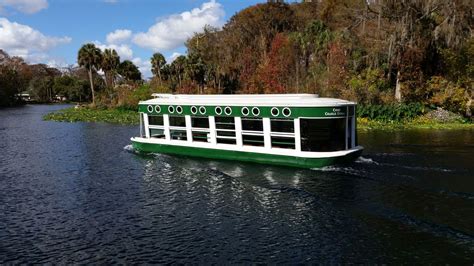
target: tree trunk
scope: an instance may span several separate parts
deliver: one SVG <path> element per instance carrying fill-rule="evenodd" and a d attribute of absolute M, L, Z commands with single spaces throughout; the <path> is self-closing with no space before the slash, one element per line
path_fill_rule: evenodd
<path fill-rule="evenodd" d="M 401 92 L 400 75 L 400 70 L 398 70 L 397 73 L 396 81 L 395 94 L 395 99 L 399 102 L 401 102 L 402 98 Z"/>
<path fill-rule="evenodd" d="M 92 96 L 92 105 L 95 106 L 95 94 L 93 82 L 92 75 L 92 70 L 90 67 L 89 72 L 89 76 L 91 88 Z"/>
<path fill-rule="evenodd" d="M 159 81 L 160 87 L 162 87 L 162 83 L 161 70 L 158 70 Z"/>
<path fill-rule="evenodd" d="M 295 61 L 296 61 L 295 64 L 296 62 L 295 66 L 296 70 L 295 68 L 296 74 L 296 93 L 299 93 L 299 64 L 298 55 L 297 58 Z"/>
<path fill-rule="evenodd" d="M 466 105 L 466 116 L 468 117 L 472 117 L 471 107 L 472 103 L 472 98 L 469 98 L 469 99 Z"/>
<path fill-rule="evenodd" d="M 104 71 L 105 78 L 105 82 L 106 88 L 110 88 L 109 87 L 110 76 L 108 71 L 106 72 Z"/>

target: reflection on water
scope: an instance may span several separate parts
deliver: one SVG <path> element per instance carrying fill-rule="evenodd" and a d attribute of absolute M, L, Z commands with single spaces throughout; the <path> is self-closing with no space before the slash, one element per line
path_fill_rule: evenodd
<path fill-rule="evenodd" d="M 472 263 L 474 259 L 474 214 L 474 186 L 472 157 L 474 146 L 472 131 L 439 131 L 381 132 L 360 133 L 360 141 L 366 148 L 364 155 L 352 164 L 314 169 L 289 168 L 153 154 L 146 155 L 135 152 L 130 145 L 129 138 L 137 134 L 138 128 L 91 123 L 58 123 L 41 121 L 42 114 L 61 106 L 29 106 L 0 111 L 0 207 L 0 258 L 0 263 L 167 263 L 171 262 L 196 263 L 254 263 L 265 262 L 284 263 L 313 262 L 336 263 L 410 262 L 444 264 Z"/>

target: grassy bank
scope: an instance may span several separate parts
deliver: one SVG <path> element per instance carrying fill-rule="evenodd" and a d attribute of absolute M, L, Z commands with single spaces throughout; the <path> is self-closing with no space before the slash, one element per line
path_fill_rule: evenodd
<path fill-rule="evenodd" d="M 459 122 L 453 122 L 443 123 L 432 120 L 429 120 L 422 117 L 419 117 L 412 120 L 400 121 L 393 121 L 383 122 L 375 120 L 370 120 L 366 118 L 358 118 L 357 126 L 358 130 L 364 130 L 362 131 L 373 130 L 396 130 L 419 129 L 465 129 L 474 130 L 474 124 L 472 123 L 457 121 Z"/>
<path fill-rule="evenodd" d="M 77 108 L 72 107 L 47 114 L 42 118 L 45 120 L 63 122 L 101 122 L 118 124 L 129 125 L 135 125 L 139 124 L 139 119 L 138 112 L 133 110 L 121 109 L 99 109 L 89 108 L 85 107 Z"/>
<path fill-rule="evenodd" d="M 128 125 L 139 125 L 139 117 L 137 111 L 125 109 L 109 108 L 111 109 L 96 109 L 84 107 L 79 108 L 68 108 L 48 114 L 43 118 L 46 120 L 64 122 L 101 122 Z M 470 129 L 474 130 L 474 124 L 472 123 L 460 121 L 443 123 L 421 116 L 416 118 L 399 121 L 383 121 L 373 120 L 366 118 L 358 118 L 358 130 L 393 130 L 416 129 Z"/>

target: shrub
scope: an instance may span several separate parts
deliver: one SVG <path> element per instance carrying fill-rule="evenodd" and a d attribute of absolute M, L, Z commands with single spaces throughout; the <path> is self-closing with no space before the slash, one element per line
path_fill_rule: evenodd
<path fill-rule="evenodd" d="M 397 104 L 375 105 L 371 104 L 365 105 L 359 105 L 357 108 L 357 113 L 358 117 L 387 122 L 388 121 L 395 121 L 410 120 L 422 114 L 426 113 L 427 109 L 423 104 L 419 103 L 411 103 L 407 104 Z"/>
<path fill-rule="evenodd" d="M 370 104 L 376 104 L 383 103 L 385 100 L 384 93 L 388 90 L 389 86 L 388 82 L 385 79 L 383 71 L 379 69 L 366 69 L 360 74 L 356 76 L 351 77 L 348 83 L 348 90 L 350 91 L 345 93 L 348 95 L 353 95 L 351 99 L 357 101 L 361 103 Z M 355 95 L 356 99 L 352 99 Z"/>
<path fill-rule="evenodd" d="M 439 76 L 433 76 L 427 83 L 424 90 L 424 99 L 430 104 L 437 107 L 441 107 L 447 110 L 458 113 L 468 113 L 468 108 L 473 108 L 467 105 L 470 98 L 467 90 L 464 88 Z"/>

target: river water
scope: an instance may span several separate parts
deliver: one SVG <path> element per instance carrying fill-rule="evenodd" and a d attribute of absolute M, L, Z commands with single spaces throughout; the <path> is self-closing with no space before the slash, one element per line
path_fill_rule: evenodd
<path fill-rule="evenodd" d="M 65 106 L 34 105 L 0 111 L 0 263 L 170 263 L 248 263 L 252 262 L 297 263 L 305 262 L 336 263 L 399 263 L 404 262 L 446 264 L 473 264 L 474 257 L 474 131 L 447 131 L 359 132 L 359 142 L 366 147 L 363 157 L 350 165 L 313 170 L 295 169 L 235 162 L 216 161 L 160 155 L 142 155 L 132 152 L 129 138 L 138 134 L 138 126 L 131 127 L 96 123 L 63 123 L 42 121 L 42 115 Z"/>

